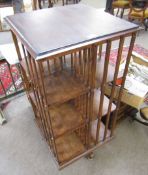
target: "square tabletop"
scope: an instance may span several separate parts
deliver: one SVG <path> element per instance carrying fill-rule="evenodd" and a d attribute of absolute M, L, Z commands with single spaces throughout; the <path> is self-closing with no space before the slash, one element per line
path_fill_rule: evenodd
<path fill-rule="evenodd" d="M 138 26 L 127 21 L 120 19 L 105 12 L 82 4 L 75 5 L 69 5 L 62 7 L 56 7 L 48 9 L 45 9 L 34 11 L 27 13 L 16 14 L 12 16 L 8 16 L 6 19 L 12 30 L 21 41 L 26 47 L 32 56 L 36 59 L 45 57 L 49 54 L 53 53 L 56 51 L 62 51 L 62 49 L 67 48 L 92 41 L 103 38 L 122 32 L 127 31 L 138 28 Z"/>

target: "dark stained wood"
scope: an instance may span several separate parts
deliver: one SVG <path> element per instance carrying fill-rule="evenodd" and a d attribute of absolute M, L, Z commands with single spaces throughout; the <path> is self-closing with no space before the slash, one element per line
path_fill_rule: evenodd
<path fill-rule="evenodd" d="M 73 5 L 48 9 L 39 10 L 28 13 L 21 14 L 17 14 L 13 16 L 6 17 L 6 20 L 11 27 L 13 31 L 21 40 L 28 48 L 28 50 L 33 57 L 36 58 L 40 56 L 43 57 L 47 54 L 66 47 L 70 47 L 72 45 L 76 45 L 81 43 L 85 43 L 89 41 L 92 41 L 96 39 L 103 38 L 107 36 L 129 30 L 134 29 L 139 27 L 134 24 L 128 22 L 115 17 L 111 15 L 88 6 L 80 4 L 76 4 L 78 5 Z M 60 32 L 58 31 L 60 26 Z"/>

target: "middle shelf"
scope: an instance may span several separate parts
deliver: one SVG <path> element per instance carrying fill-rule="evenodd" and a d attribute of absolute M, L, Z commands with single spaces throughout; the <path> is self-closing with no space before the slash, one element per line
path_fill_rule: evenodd
<path fill-rule="evenodd" d="M 52 106 L 49 110 L 50 115 L 51 119 L 52 125 L 54 136 L 56 138 L 62 135 L 71 131 L 76 130 L 76 128 L 81 127 L 85 124 L 86 124 L 86 122 L 83 117 L 81 113 L 77 110 L 75 106 L 69 102 L 70 103 L 65 103 L 61 105 L 56 106 Z"/>
<path fill-rule="evenodd" d="M 81 82 L 80 79 L 73 75 L 72 74 L 72 73 L 66 70 L 61 71 L 63 72 L 57 72 L 51 75 L 52 76 L 47 76 L 44 78 L 46 93 L 47 101 L 48 105 L 52 105 L 68 101 L 68 100 L 73 99 L 89 91 L 90 88 L 85 85 L 84 82 Z"/>

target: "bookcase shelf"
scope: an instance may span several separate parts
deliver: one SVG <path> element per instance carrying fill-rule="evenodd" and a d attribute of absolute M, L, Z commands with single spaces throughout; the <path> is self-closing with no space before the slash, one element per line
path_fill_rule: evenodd
<path fill-rule="evenodd" d="M 57 151 L 59 159 L 59 161 L 61 165 L 75 157 L 81 154 L 86 150 L 84 145 L 82 143 L 78 136 L 74 133 L 68 135 L 64 135 L 64 136 L 57 139 L 56 140 Z"/>
<path fill-rule="evenodd" d="M 51 107 L 49 110 L 50 111 L 50 115 L 52 123 L 52 126 L 55 139 L 56 138 L 64 134 L 65 133 L 71 132 L 75 130 L 76 130 L 76 128 L 82 127 L 86 122 L 83 117 L 73 104 L 69 103 L 65 103 L 61 105 Z"/>
<path fill-rule="evenodd" d="M 62 102 L 65 102 L 71 99 L 73 99 L 89 91 L 90 88 L 86 86 L 85 86 L 84 82 L 82 82 L 77 78 L 73 76 L 70 72 L 66 71 L 60 71 L 62 72 L 55 73 L 50 76 L 51 77 L 47 77 L 43 80 L 45 80 L 45 89 L 47 90 L 46 95 L 47 93 L 47 99 L 49 107 L 51 105 L 53 105 L 58 104 Z"/>

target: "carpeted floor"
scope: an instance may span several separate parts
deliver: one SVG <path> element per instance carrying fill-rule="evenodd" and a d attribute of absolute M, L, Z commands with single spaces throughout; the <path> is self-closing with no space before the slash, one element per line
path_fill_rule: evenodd
<path fill-rule="evenodd" d="M 66 175 L 121 175 L 147 175 L 148 173 L 148 128 L 136 122 L 130 123 L 128 118 L 121 122 L 118 126 L 116 133 L 116 137 L 109 143 L 99 149 L 95 150 L 95 156 L 94 160 L 89 160 L 82 158 L 68 167 L 60 171 L 58 171 L 52 158 L 50 155 L 47 145 L 41 136 L 39 130 L 35 124 L 33 118 L 34 118 L 32 110 L 27 98 L 24 96 L 14 100 L 13 102 L 9 103 L 5 110 L 5 114 L 7 118 L 8 123 L 0 127 L 0 175 Z"/>
<path fill-rule="evenodd" d="M 133 52 L 135 52 L 143 57 L 143 58 L 148 60 L 148 49 L 146 49 L 142 47 L 138 44 L 135 44 L 133 50 Z M 114 48 L 116 49 L 112 49 L 112 51 L 111 51 L 109 60 L 111 64 L 115 65 L 116 63 L 118 51 L 118 49 Z M 128 52 L 129 47 L 127 46 L 126 45 L 123 49 L 122 54 L 122 61 L 126 60 Z M 102 57 L 105 57 L 105 52 L 106 51 L 102 52 Z"/>

